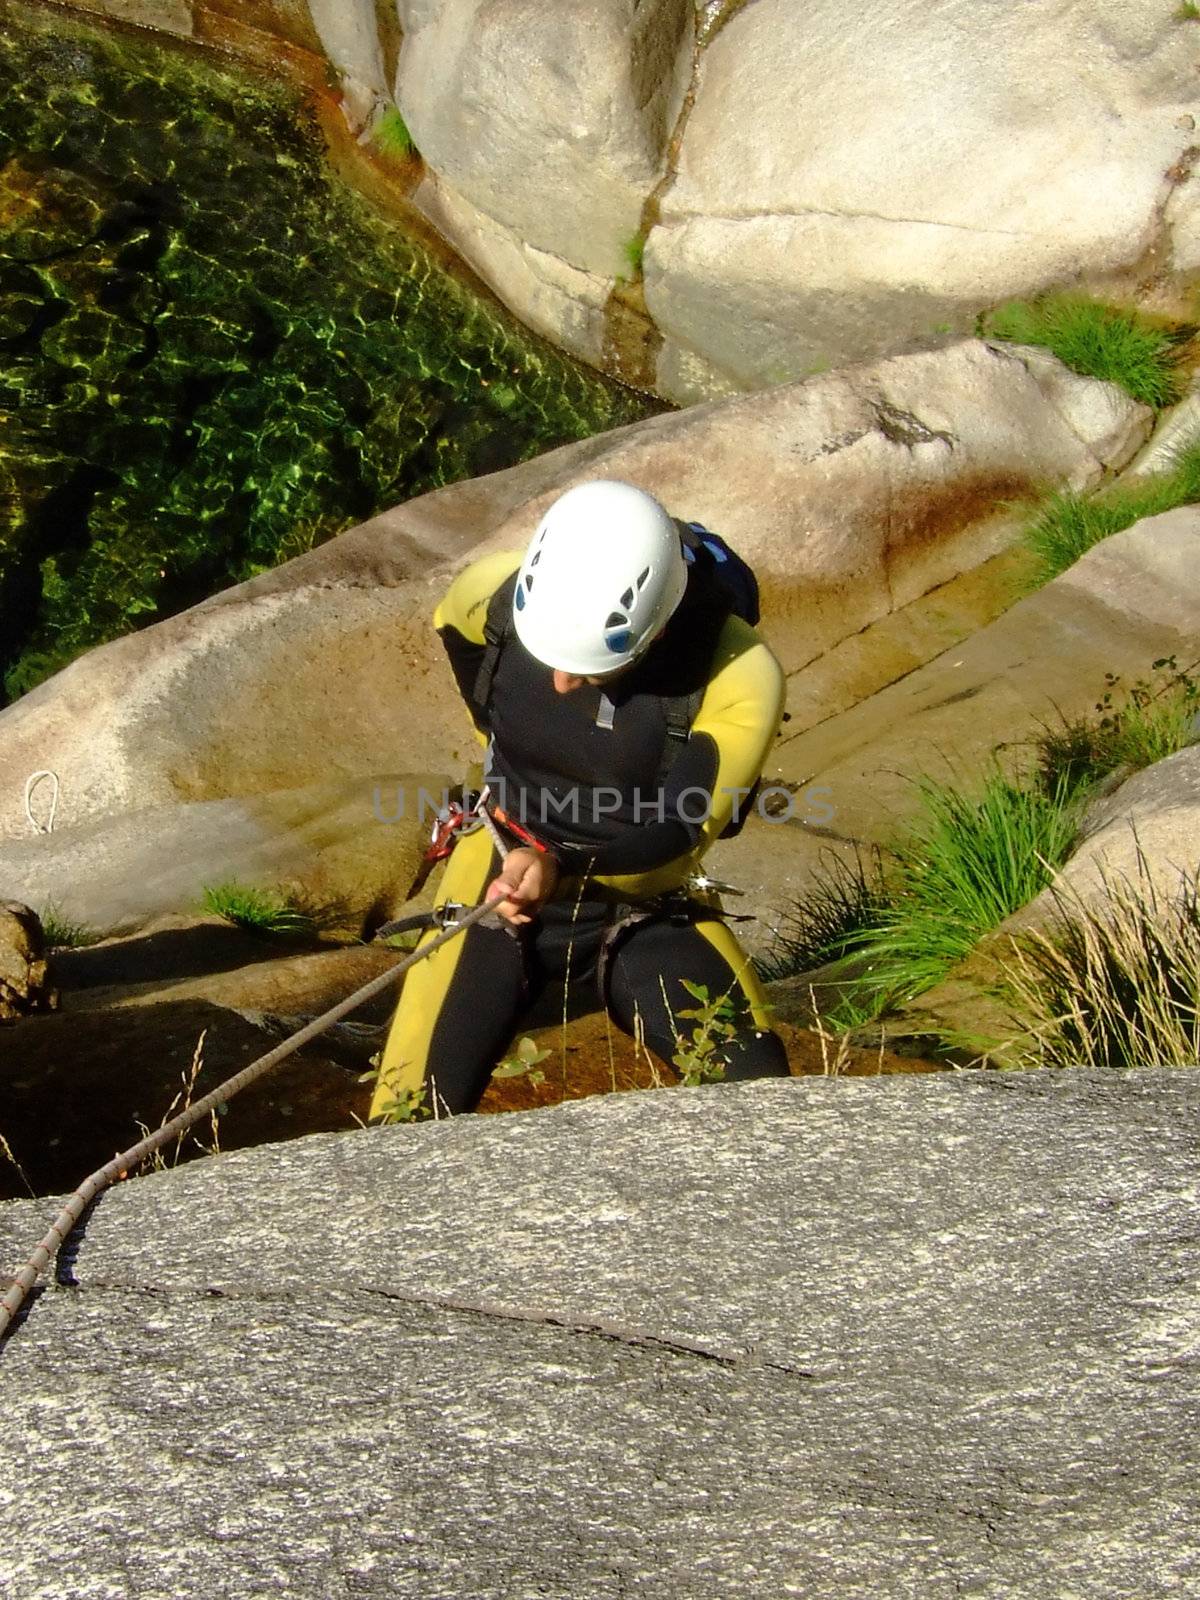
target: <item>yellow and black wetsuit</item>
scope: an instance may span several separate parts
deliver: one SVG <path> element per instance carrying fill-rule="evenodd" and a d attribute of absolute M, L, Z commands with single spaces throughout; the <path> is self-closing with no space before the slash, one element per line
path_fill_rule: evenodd
<path fill-rule="evenodd" d="M 548 981 L 594 979 L 603 944 L 604 1002 L 620 1027 L 639 1036 L 667 1063 L 693 1028 L 678 1012 L 695 1006 L 682 981 L 704 986 L 712 997 L 730 993 L 739 1019 L 738 1034 L 724 1053 L 727 1079 L 788 1074 L 783 1045 L 767 1026 L 765 1005 L 749 961 L 722 920 L 718 901 L 693 895 L 687 915 L 631 920 L 607 938 L 615 918 L 684 888 L 706 850 L 720 836 L 758 778 L 782 714 L 784 683 L 779 663 L 755 631 L 723 605 L 711 573 L 693 565 L 687 591 L 664 633 L 641 660 L 606 689 L 586 684 L 567 695 L 555 692 L 552 674 L 511 635 L 499 655 L 486 704 L 476 702 L 489 602 L 520 564 L 519 553 L 486 556 L 458 574 L 433 618 L 481 741 L 486 743 L 485 777 L 499 805 L 556 853 L 563 875 L 554 898 L 528 927 L 476 925 L 409 973 L 385 1049 L 372 1115 L 425 1098 L 453 1113 L 474 1108 L 524 1012 Z M 500 865 L 483 831 L 464 835 L 453 849 L 437 903 L 477 904 Z M 663 751 L 669 736 L 669 706 L 688 698 L 697 706 L 686 741 L 664 775 Z"/>

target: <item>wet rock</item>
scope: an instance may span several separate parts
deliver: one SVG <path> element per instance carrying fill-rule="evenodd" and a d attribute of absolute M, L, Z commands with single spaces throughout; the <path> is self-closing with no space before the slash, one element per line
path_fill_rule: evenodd
<path fill-rule="evenodd" d="M 187 37 L 193 33 L 193 7 L 188 0 L 73 0 L 80 8 L 105 15 L 119 21 Z"/>
<path fill-rule="evenodd" d="M 53 1009 L 57 1002 L 56 994 L 48 981 L 45 940 L 40 920 L 31 908 L 17 901 L 0 902 L 0 1021 L 8 1021 L 36 1011 Z"/>
<path fill-rule="evenodd" d="M 59 257 L 94 240 L 113 197 L 81 174 L 56 167 L 43 157 L 13 156 L 0 167 L 0 230 L 4 238 L 5 255 L 17 261 L 32 262 Z"/>

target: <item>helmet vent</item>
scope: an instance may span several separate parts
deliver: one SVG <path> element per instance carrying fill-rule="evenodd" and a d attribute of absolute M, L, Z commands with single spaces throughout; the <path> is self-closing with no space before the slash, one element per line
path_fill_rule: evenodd
<path fill-rule="evenodd" d="M 536 566 L 540 560 L 541 552 L 539 547 L 534 553 L 530 562 L 530 566 L 531 568 Z"/>
<path fill-rule="evenodd" d="M 631 586 L 621 595 L 621 604 L 627 609 L 632 606 L 634 599 L 634 590 Z"/>
<path fill-rule="evenodd" d="M 604 625 L 605 629 L 618 628 L 623 628 L 628 626 L 628 618 L 623 614 L 614 610 L 609 615 Z"/>
<path fill-rule="evenodd" d="M 640 592 L 650 575 L 651 567 L 645 567 L 636 580 L 636 589 Z"/>

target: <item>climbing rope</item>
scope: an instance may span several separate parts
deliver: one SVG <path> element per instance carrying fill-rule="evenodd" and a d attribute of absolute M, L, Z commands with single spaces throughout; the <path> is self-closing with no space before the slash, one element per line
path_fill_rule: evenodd
<path fill-rule="evenodd" d="M 59 797 L 60 783 L 56 773 L 48 769 L 43 769 L 32 773 L 26 781 L 24 797 L 24 806 L 26 818 L 34 832 L 38 834 L 50 834 L 53 829 Z M 53 784 L 53 791 L 48 818 L 44 825 L 38 822 L 32 811 L 32 796 L 41 780 L 49 778 Z"/>
<path fill-rule="evenodd" d="M 217 1087 L 153 1133 L 119 1154 L 83 1181 L 69 1197 L 44 1237 L 0 1299 L 0 1340 L 40 1276 L 79 1221 L 88 1205 L 109 1185 L 133 1171 L 142 1160 L 186 1130 L 299 1049 L 394 983 L 405 971 L 494 910 L 495 902 L 484 900 L 429 943 L 365 985 Z"/>

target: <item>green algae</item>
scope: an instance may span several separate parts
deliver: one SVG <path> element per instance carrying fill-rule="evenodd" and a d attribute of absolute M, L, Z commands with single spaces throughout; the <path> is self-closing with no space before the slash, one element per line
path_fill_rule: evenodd
<path fill-rule="evenodd" d="M 318 131 L 293 87 L 185 51 L 0 0 L 0 497 L 0 670 L 12 698 L 92 646 L 181 609 L 304 550 L 391 504 L 645 416 L 654 404 L 577 366 L 439 265 L 427 250 L 328 173 Z"/>

